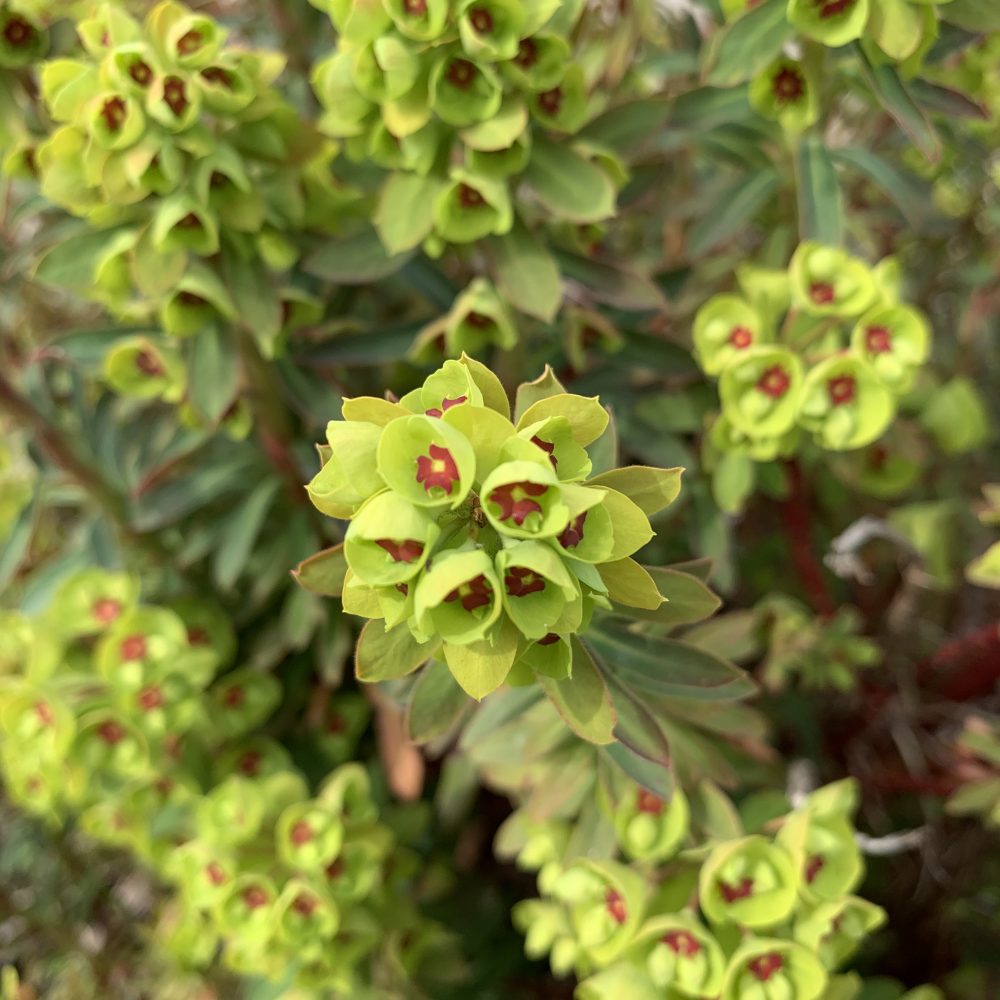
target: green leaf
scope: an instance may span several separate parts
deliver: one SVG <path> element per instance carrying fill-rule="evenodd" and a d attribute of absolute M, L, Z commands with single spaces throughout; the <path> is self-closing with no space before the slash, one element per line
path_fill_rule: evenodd
<path fill-rule="evenodd" d="M 811 136 L 800 141 L 795 162 L 800 240 L 812 240 L 830 246 L 840 246 L 843 237 L 842 198 L 833 159 L 820 138 Z"/>
<path fill-rule="evenodd" d="M 269 511 L 281 487 L 279 479 L 268 479 L 258 485 L 234 511 L 228 516 L 220 533 L 218 547 L 215 552 L 213 563 L 213 578 L 222 591 L 231 589 L 246 566 Z"/>
<path fill-rule="evenodd" d="M 672 759 L 670 745 L 654 711 L 648 707 L 648 699 L 624 682 L 621 675 L 608 668 L 600 656 L 594 656 L 595 662 L 607 685 L 617 717 L 614 733 L 617 740 L 643 759 L 667 767 Z"/>
<path fill-rule="evenodd" d="M 667 469 L 663 469 L 644 466 L 628 466 L 597 475 L 588 481 L 588 485 L 604 486 L 624 494 L 640 507 L 646 515 L 652 516 L 669 506 L 679 494 L 681 486 L 681 479 L 684 469 L 679 467 Z"/>
<path fill-rule="evenodd" d="M 722 512 L 733 515 L 740 513 L 747 499 L 752 493 L 755 480 L 755 463 L 751 457 L 741 452 L 729 451 L 721 454 L 712 475 L 712 495 Z"/>
<path fill-rule="evenodd" d="M 518 221 L 509 232 L 489 240 L 497 259 L 497 284 L 500 291 L 509 303 L 520 311 L 549 323 L 556 317 L 562 298 L 562 284 L 558 266 L 551 253 Z"/>
<path fill-rule="evenodd" d="M 504 619 L 500 629 L 493 642 L 484 639 L 464 645 L 444 644 L 443 653 L 448 666 L 461 688 L 470 696 L 480 701 L 504 682 L 512 666 L 517 653 L 518 631 L 509 619 Z"/>
<path fill-rule="evenodd" d="M 434 222 L 433 215 L 435 201 L 443 186 L 438 179 L 407 173 L 394 173 L 389 177 L 380 194 L 373 220 L 378 235 L 389 254 L 399 254 L 417 247 L 432 231 Z"/>
<path fill-rule="evenodd" d="M 246 260 L 234 254 L 228 254 L 225 258 L 226 285 L 232 296 L 233 302 L 246 327 L 253 336 L 266 358 L 274 354 L 274 342 L 280 330 L 282 313 L 280 299 L 263 264 L 257 260 Z"/>
<path fill-rule="evenodd" d="M 616 104 L 612 109 L 603 113 L 589 123 L 578 133 L 578 137 L 596 143 L 624 156 L 649 143 L 659 134 L 670 111 L 670 103 L 663 97 L 653 97 Z"/>
<path fill-rule="evenodd" d="M 62 239 L 42 256 L 34 272 L 34 277 L 44 283 L 66 289 L 71 289 L 82 293 L 93 288 L 95 265 L 121 229 L 78 232 Z"/>
<path fill-rule="evenodd" d="M 355 675 L 362 682 L 373 682 L 396 679 L 410 674 L 433 656 L 439 646 L 439 642 L 417 643 L 405 622 L 387 631 L 381 620 L 371 620 L 366 623 L 359 637 L 355 653 Z"/>
<path fill-rule="evenodd" d="M 954 0 L 939 8 L 941 18 L 950 23 L 977 33 L 1000 31 L 1000 7 L 992 0 Z"/>
<path fill-rule="evenodd" d="M 293 577 L 300 586 L 309 591 L 324 596 L 340 597 L 343 590 L 344 580 L 348 568 L 342 543 L 336 546 L 317 553 L 302 561 L 292 573 Z"/>
<path fill-rule="evenodd" d="M 910 90 L 916 101 L 929 111 L 938 113 L 950 118 L 964 118 L 972 120 L 986 121 L 990 120 L 990 113 L 981 102 L 960 91 L 935 84 L 918 77 L 909 81 Z"/>
<path fill-rule="evenodd" d="M 238 355 L 230 338 L 217 326 L 213 324 L 200 332 L 191 343 L 191 353 L 188 368 L 189 373 L 188 390 L 189 400 L 196 410 L 212 424 L 216 424 L 232 403 L 235 396 L 239 375 Z"/>
<path fill-rule="evenodd" d="M 601 656 L 609 671 L 631 687 L 657 695 L 706 700 L 727 700 L 743 698 L 753 693 L 756 687 L 746 673 L 727 661 L 705 651 L 673 639 L 658 638 L 633 632 L 611 622 L 603 622 L 588 633 L 588 642 Z"/>
<path fill-rule="evenodd" d="M 546 365 L 542 375 L 530 382 L 524 383 L 518 386 L 516 394 L 514 418 L 516 422 L 520 421 L 526 411 L 539 401 L 565 393 L 565 389 L 556 377 L 551 367 Z"/>
<path fill-rule="evenodd" d="M 654 283 L 647 277 L 597 261 L 561 251 L 556 254 L 562 273 L 579 282 L 595 300 L 622 310 L 641 312 L 666 308 L 666 299 Z"/>
<path fill-rule="evenodd" d="M 314 276 L 342 284 L 367 284 L 384 278 L 398 271 L 412 256 L 412 252 L 393 255 L 387 252 L 374 228 L 364 230 L 345 238 L 327 243 L 306 257 L 303 265 L 305 270 Z"/>
<path fill-rule="evenodd" d="M 581 156 L 568 146 L 539 140 L 533 145 L 531 158 L 523 177 L 533 188 L 538 199 L 556 218 L 583 224 L 601 221 L 615 215 L 616 189 L 608 175 L 595 164 Z"/>
<path fill-rule="evenodd" d="M 937 163 L 941 155 L 941 140 L 928 118 L 914 100 L 907 86 L 901 79 L 894 65 L 873 65 L 860 45 L 855 45 L 862 71 L 880 104 L 910 138 L 928 161 Z"/>
<path fill-rule="evenodd" d="M 795 31 L 786 19 L 786 0 L 767 0 L 727 24 L 713 36 L 708 47 L 702 76 L 705 83 L 719 87 L 731 87 L 745 82 L 762 70 L 780 53 L 785 43 Z"/>
<path fill-rule="evenodd" d="M 585 648 L 575 639 L 573 645 L 573 665 L 571 677 L 559 680 L 539 675 L 537 680 L 569 727 L 583 739 L 595 744 L 611 744 L 614 740 L 613 730 L 616 718 L 606 686 Z"/>
<path fill-rule="evenodd" d="M 597 567 L 601 577 L 608 589 L 608 593 L 611 600 L 629 607 L 655 611 L 662 603 L 662 597 L 648 572 L 632 558 L 626 558 L 601 564 Z"/>
<path fill-rule="evenodd" d="M 662 625 L 671 626 L 694 624 L 711 616 L 721 605 L 721 599 L 696 576 L 675 569 L 649 567 L 648 572 L 666 601 L 654 610 L 622 608 L 621 612 L 629 617 L 652 621 Z"/>
<path fill-rule="evenodd" d="M 899 171 L 885 159 L 870 150 L 858 147 L 843 147 L 830 152 L 834 161 L 864 174 L 892 200 L 911 226 L 919 227 L 925 219 L 930 201 L 930 192 L 910 176 Z"/>
<path fill-rule="evenodd" d="M 407 727 L 411 741 L 419 744 L 424 744 L 446 735 L 473 704 L 445 664 L 432 662 L 417 678 L 407 712 Z"/>
<path fill-rule="evenodd" d="M 746 88 L 720 88 L 704 87 L 681 94 L 675 102 L 667 123 L 669 129 L 692 129 L 701 135 L 722 124 L 749 120 L 754 117 L 748 99 Z"/>
<path fill-rule="evenodd" d="M 696 258 L 702 256 L 743 229 L 770 200 L 779 186 L 779 177 L 772 167 L 767 167 L 740 178 L 720 195 L 717 207 L 707 212 L 695 221 L 688 231 L 687 248 L 689 256 Z"/>
<path fill-rule="evenodd" d="M 611 758 L 622 771 L 635 781 L 664 800 L 669 799 L 673 786 L 672 776 L 668 767 L 640 756 L 623 743 L 615 743 L 602 749 L 601 753 Z"/>

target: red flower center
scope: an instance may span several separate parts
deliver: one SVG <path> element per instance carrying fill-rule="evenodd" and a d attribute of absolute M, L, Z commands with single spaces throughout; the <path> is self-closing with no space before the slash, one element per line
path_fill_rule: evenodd
<path fill-rule="evenodd" d="M 219 864 L 215 862 L 211 862 L 205 867 L 204 872 L 206 877 L 213 885 L 218 886 L 222 884 L 225 880 L 225 873 Z"/>
<path fill-rule="evenodd" d="M 300 894 L 295 899 L 292 905 L 294 910 L 303 917 L 310 917 L 318 905 L 315 897 L 308 896 L 304 894 Z"/>
<path fill-rule="evenodd" d="M 584 526 L 587 515 L 587 512 L 583 512 L 574 519 L 558 537 L 558 541 L 562 547 L 567 549 L 576 547 L 584 538 Z"/>
<path fill-rule="evenodd" d="M 234 89 L 232 73 L 222 67 L 209 67 L 201 71 L 202 78 L 209 82 L 230 90 Z"/>
<path fill-rule="evenodd" d="M 389 539 L 377 539 L 376 544 L 390 555 L 394 562 L 403 562 L 409 564 L 419 559 L 424 550 L 424 546 L 421 542 L 410 539 L 401 542 L 397 542 Z"/>
<path fill-rule="evenodd" d="M 615 922 L 622 925 L 627 920 L 627 912 L 625 904 L 620 893 L 613 889 L 609 888 L 605 895 L 605 904 L 607 911 Z"/>
<path fill-rule="evenodd" d="M 193 212 L 189 212 L 176 223 L 177 228 L 190 229 L 202 228 L 202 223 L 199 217 Z"/>
<path fill-rule="evenodd" d="M 892 348 L 892 338 L 889 329 L 883 326 L 874 326 L 866 328 L 865 335 L 865 341 L 868 352 L 872 354 L 877 354 L 890 352 Z"/>
<path fill-rule="evenodd" d="M 825 866 L 826 860 L 821 854 L 814 854 L 809 857 L 805 866 L 804 875 L 808 884 L 812 883 Z"/>
<path fill-rule="evenodd" d="M 115 620 L 120 614 L 122 610 L 122 604 L 114 599 L 104 598 L 96 601 L 93 605 L 91 611 L 92 616 L 99 622 L 103 624 L 107 624 Z"/>
<path fill-rule="evenodd" d="M 426 14 L 427 10 L 427 5 L 426 0 L 404 0 L 403 6 L 405 11 L 412 16 L 422 16 Z"/>
<path fill-rule="evenodd" d="M 484 329 L 493 326 L 494 322 L 491 317 L 485 315 L 475 311 L 471 311 L 464 317 L 464 322 L 478 329 Z"/>
<path fill-rule="evenodd" d="M 534 66 L 538 60 L 538 52 L 536 43 L 531 38 L 520 40 L 517 56 L 514 61 L 521 69 L 528 70 Z"/>
<path fill-rule="evenodd" d="M 182 291 L 177 294 L 177 299 L 182 305 L 193 308 L 201 307 L 207 304 L 207 300 L 197 294 L 187 291 Z"/>
<path fill-rule="evenodd" d="M 791 103 L 800 100 L 805 92 L 805 81 L 803 75 L 797 70 L 789 66 L 782 66 L 774 76 L 772 80 L 772 90 L 775 98 L 779 104 Z"/>
<path fill-rule="evenodd" d="M 147 650 L 147 645 L 145 636 L 141 634 L 134 634 L 123 639 L 120 645 L 120 655 L 122 660 L 127 661 L 139 660 L 145 657 Z"/>
<path fill-rule="evenodd" d="M 545 580 L 533 571 L 523 567 L 515 566 L 510 568 L 504 578 L 507 594 L 513 597 L 522 597 L 530 594 L 545 591 Z"/>
<path fill-rule="evenodd" d="M 780 364 L 765 369 L 757 383 L 758 390 L 775 399 L 781 398 L 789 389 L 791 380 L 789 375 Z"/>
<path fill-rule="evenodd" d="M 268 902 L 268 895 L 262 887 L 256 886 L 252 886 L 243 891 L 243 899 L 244 903 L 248 909 L 253 910 L 265 906 Z"/>
<path fill-rule="evenodd" d="M 753 336 L 752 331 L 743 326 L 735 326 L 731 331 L 728 340 L 731 345 L 736 348 L 741 350 L 750 346 L 753 340 Z"/>
<path fill-rule="evenodd" d="M 701 951 L 702 947 L 698 940 L 689 932 L 685 930 L 677 930 L 666 933 L 661 939 L 675 954 L 684 957 L 692 957 Z"/>
<path fill-rule="evenodd" d="M 153 72 L 150 66 L 140 59 L 132 63 L 128 70 L 129 76 L 140 86 L 145 87 L 149 85 L 153 78 Z"/>
<path fill-rule="evenodd" d="M 177 42 L 177 50 L 180 55 L 190 55 L 197 51 L 203 44 L 203 39 L 200 31 L 193 29 L 183 35 Z"/>
<path fill-rule="evenodd" d="M 558 469 L 558 460 L 554 453 L 555 449 L 555 442 L 548 442 L 541 439 L 536 435 L 531 439 L 532 443 L 541 449 L 549 455 L 549 459 L 554 469 Z"/>
<path fill-rule="evenodd" d="M 727 903 L 731 903 L 741 899 L 747 898 L 752 895 L 754 880 L 748 876 L 744 876 L 737 885 L 733 885 L 721 880 L 718 883 L 720 892 Z"/>
<path fill-rule="evenodd" d="M 127 118 L 127 105 L 123 98 L 116 96 L 104 101 L 100 113 L 104 120 L 109 132 L 118 132 Z"/>
<path fill-rule="evenodd" d="M 246 697 L 244 689 L 239 686 L 233 686 L 226 691 L 223 698 L 223 702 L 227 707 L 234 708 L 239 708 L 245 701 Z"/>
<path fill-rule="evenodd" d="M 542 506 L 535 500 L 530 498 L 543 496 L 549 488 L 545 485 L 524 481 L 495 488 L 489 495 L 489 501 L 500 508 L 499 519 L 503 521 L 512 520 L 520 528 L 530 514 L 542 514 Z"/>
<path fill-rule="evenodd" d="M 557 86 L 547 91 L 540 93 L 537 99 L 539 108 L 546 114 L 552 117 L 556 116 L 560 113 L 563 97 L 563 93 L 560 87 Z"/>
<path fill-rule="evenodd" d="M 492 599 L 492 591 L 484 575 L 480 575 L 454 589 L 445 596 L 444 601 L 450 603 L 460 599 L 463 610 L 472 611 L 490 604 Z"/>
<path fill-rule="evenodd" d="M 467 395 L 453 398 L 444 397 L 440 408 L 432 408 L 425 411 L 425 415 L 437 418 L 440 418 L 446 411 L 467 401 Z"/>
<path fill-rule="evenodd" d="M 811 283 L 809 290 L 809 294 L 812 301 L 818 305 L 826 305 L 832 303 L 835 298 L 835 290 L 833 285 L 827 282 L 822 282 L 816 281 Z"/>
<path fill-rule="evenodd" d="M 290 838 L 293 844 L 297 846 L 301 846 L 309 842 L 313 839 L 313 831 L 309 824 L 304 820 L 300 820 L 293 825 L 290 834 Z"/>
<path fill-rule="evenodd" d="M 38 701 L 34 706 L 36 715 L 43 726 L 51 726 L 54 722 L 54 714 L 49 703 L 42 701 Z"/>
<path fill-rule="evenodd" d="M 494 29 L 494 20 L 490 11 L 482 7 L 472 8 L 470 15 L 470 22 L 473 28 L 480 34 L 490 34 Z"/>
<path fill-rule="evenodd" d="M 145 349 L 139 351 L 135 359 L 135 366 L 141 373 L 150 377 L 161 377 L 165 372 L 164 367 L 157 356 L 150 351 Z"/>
<path fill-rule="evenodd" d="M 338 858 L 325 868 L 325 876 L 330 880 L 336 880 L 340 878 L 344 872 L 345 868 L 344 861 L 340 858 Z"/>
<path fill-rule="evenodd" d="M 28 21 L 14 14 L 6 23 L 3 30 L 3 36 L 7 43 L 14 47 L 21 47 L 30 44 L 35 34 L 35 29 Z"/>
<path fill-rule="evenodd" d="M 486 203 L 481 193 L 477 190 L 465 184 L 459 184 L 458 197 L 459 205 L 465 209 L 473 209 L 483 207 Z"/>
<path fill-rule="evenodd" d="M 461 59 L 454 59 L 450 63 L 445 75 L 448 82 L 459 89 L 466 90 L 470 87 L 476 76 L 477 72 L 475 65 L 467 60 Z"/>
<path fill-rule="evenodd" d="M 884 467 L 889 457 L 888 449 L 883 445 L 875 445 L 871 450 L 868 459 L 868 466 L 875 471 L 881 471 Z"/>
<path fill-rule="evenodd" d="M 448 449 L 432 443 L 429 447 L 429 454 L 417 457 L 417 470 L 416 481 L 424 485 L 425 493 L 435 489 L 443 490 L 445 494 L 450 496 L 454 486 L 460 479 L 458 467 Z"/>
<path fill-rule="evenodd" d="M 560 637 L 557 633 L 549 633 L 537 641 L 537 645 L 545 646 L 553 644 L 559 641 Z"/>
<path fill-rule="evenodd" d="M 852 402 L 856 395 L 856 379 L 848 374 L 829 379 L 827 385 L 827 389 L 831 403 L 835 406 L 843 405 Z"/>
<path fill-rule="evenodd" d="M 783 959 L 777 952 L 769 952 L 752 960 L 747 963 L 747 968 L 755 978 L 762 982 L 766 982 L 777 972 L 783 968 Z"/>
<path fill-rule="evenodd" d="M 111 746 L 115 745 L 125 738 L 125 731 L 122 726 L 112 720 L 106 720 L 97 727 L 97 732 L 100 738 L 107 744 Z"/>
<path fill-rule="evenodd" d="M 196 626 L 187 629 L 187 641 L 190 646 L 205 646 L 210 644 L 210 637 L 206 629 Z"/>
<path fill-rule="evenodd" d="M 262 755 L 257 751 L 250 750 L 243 754 L 240 759 L 238 765 L 240 771 L 249 777 L 253 777 L 260 773 L 262 759 Z"/>
<path fill-rule="evenodd" d="M 141 691 L 137 697 L 137 701 L 140 707 L 145 711 L 151 711 L 164 706 L 165 700 L 162 690 L 158 685 L 151 685 Z"/>
<path fill-rule="evenodd" d="M 327 722 L 326 731 L 331 734 L 338 734 L 344 732 L 347 727 L 346 721 L 343 716 L 338 713 L 332 713 Z"/>
<path fill-rule="evenodd" d="M 186 94 L 185 82 L 177 76 L 170 76 L 164 82 L 164 90 L 163 99 L 175 116 L 181 116 L 187 108 L 189 104 Z"/>
<path fill-rule="evenodd" d="M 816 4 L 819 9 L 819 16 L 823 19 L 829 18 L 849 11 L 854 4 L 855 0 L 816 0 Z"/>
<path fill-rule="evenodd" d="M 664 801 L 659 797 L 645 789 L 639 789 L 637 799 L 637 807 L 640 812 L 656 815 L 660 815 L 663 811 Z"/>

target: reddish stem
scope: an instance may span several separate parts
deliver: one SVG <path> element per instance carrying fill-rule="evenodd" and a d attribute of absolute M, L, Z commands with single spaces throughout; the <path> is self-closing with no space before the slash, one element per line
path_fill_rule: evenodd
<path fill-rule="evenodd" d="M 785 463 L 789 486 L 789 496 L 781 504 L 782 519 L 792 561 L 806 595 L 816 612 L 825 617 L 833 617 L 836 606 L 827 584 L 822 565 L 815 551 L 811 534 L 811 524 L 810 497 L 801 466 L 797 460 L 793 459 Z"/>
<path fill-rule="evenodd" d="M 1000 679 L 1000 625 L 992 623 L 949 642 L 918 667 L 918 678 L 950 701 L 962 702 L 990 695 Z"/>

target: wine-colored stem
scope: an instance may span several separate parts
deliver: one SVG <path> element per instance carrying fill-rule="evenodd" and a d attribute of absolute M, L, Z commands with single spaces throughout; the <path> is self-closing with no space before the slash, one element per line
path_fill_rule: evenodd
<path fill-rule="evenodd" d="M 822 565 L 815 551 L 811 531 L 810 497 L 801 466 L 795 458 L 785 463 L 789 486 L 789 496 L 781 504 L 782 519 L 792 561 L 805 593 L 814 610 L 820 615 L 831 617 L 837 608 L 829 590 Z"/>

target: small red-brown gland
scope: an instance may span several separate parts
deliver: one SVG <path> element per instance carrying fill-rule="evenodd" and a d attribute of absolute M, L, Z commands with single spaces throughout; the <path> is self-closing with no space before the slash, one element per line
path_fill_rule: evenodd
<path fill-rule="evenodd" d="M 547 115 L 551 117 L 558 116 L 561 109 L 563 97 L 563 93 L 561 88 L 557 86 L 547 91 L 540 93 L 537 98 L 537 102 L 540 109 Z"/>
<path fill-rule="evenodd" d="M 120 130 L 128 115 L 127 105 L 124 99 L 118 95 L 105 100 L 101 108 L 100 115 L 103 119 L 109 132 L 115 133 Z"/>
<path fill-rule="evenodd" d="M 425 415 L 437 418 L 442 417 L 444 412 L 467 401 L 467 395 L 451 398 L 445 397 L 442 401 L 441 407 L 433 407 L 425 411 Z"/>
<path fill-rule="evenodd" d="M 212 885 L 217 886 L 221 885 L 226 879 L 225 873 L 220 865 L 215 862 L 211 862 L 204 868 L 204 873 L 207 879 Z"/>
<path fill-rule="evenodd" d="M 476 7 L 471 10 L 469 16 L 470 23 L 476 32 L 480 34 L 488 34 L 493 32 L 494 28 L 494 20 L 490 11 L 482 7 Z"/>
<path fill-rule="evenodd" d="M 623 899 L 620 893 L 613 889 L 609 888 L 606 892 L 605 897 L 605 904 L 607 911 L 615 922 L 622 925 L 627 920 L 627 910 Z"/>
<path fill-rule="evenodd" d="M 544 496 L 548 489 L 546 485 L 525 481 L 503 485 L 491 491 L 488 500 L 500 508 L 499 519 L 505 521 L 512 520 L 516 526 L 522 527 L 528 516 L 533 513 L 542 513 L 543 509 L 539 502 L 531 498 Z"/>
<path fill-rule="evenodd" d="M 120 645 L 120 656 L 123 661 L 131 661 L 143 659 L 147 652 L 147 648 L 146 637 L 141 634 L 133 634 L 123 639 Z"/>
<path fill-rule="evenodd" d="M 740 350 L 748 348 L 753 343 L 753 336 L 752 331 L 743 326 L 736 326 L 731 331 L 728 340 L 729 344 L 735 348 Z"/>
<path fill-rule="evenodd" d="M 395 589 L 405 597 L 407 597 L 409 593 L 409 589 L 408 584 L 404 583 L 400 583 L 395 585 Z"/>
<path fill-rule="evenodd" d="M 826 860 L 823 855 L 818 854 L 810 855 L 807 860 L 804 871 L 804 876 L 807 884 L 811 884 L 816 878 L 825 866 Z"/>
<path fill-rule="evenodd" d="M 543 592 L 545 588 L 545 580 L 533 571 L 524 567 L 514 566 L 507 571 L 504 579 L 507 595 L 513 597 L 523 597 L 534 593 Z"/>
<path fill-rule="evenodd" d="M 223 696 L 223 704 L 228 707 L 233 708 L 238 708 L 242 706 L 247 698 L 244 689 L 240 686 L 236 685 L 228 689 Z"/>
<path fill-rule="evenodd" d="M 555 633 L 549 633 L 537 641 L 537 645 L 545 646 L 553 644 L 560 640 L 560 636 Z"/>
<path fill-rule="evenodd" d="M 213 171 L 210 176 L 209 185 L 211 189 L 217 189 L 226 186 L 230 183 L 230 179 L 224 174 L 219 171 Z M 283 305 L 288 305 L 288 303 L 283 303 Z"/>
<path fill-rule="evenodd" d="M 262 887 L 256 886 L 252 886 L 243 891 L 243 900 L 246 907 L 251 910 L 257 909 L 268 904 L 269 898 L 267 893 Z"/>
<path fill-rule="evenodd" d="M 238 769 L 244 774 L 249 777 L 254 777 L 260 773 L 262 761 L 262 755 L 257 751 L 250 750 L 244 753 L 240 758 L 238 762 Z"/>
<path fill-rule="evenodd" d="M 157 356 L 150 350 L 143 349 L 139 351 L 135 358 L 135 366 L 138 371 L 143 374 L 150 377 L 162 377 L 165 373 L 165 368 Z"/>
<path fill-rule="evenodd" d="M 118 618 L 122 611 L 122 607 L 121 603 L 113 599 L 107 598 L 96 600 L 91 609 L 91 613 L 94 619 L 103 624 L 108 624 Z"/>
<path fill-rule="evenodd" d="M 459 599 L 464 610 L 473 611 L 481 607 L 488 606 L 492 600 L 492 591 L 484 575 L 480 575 L 454 589 L 445 596 L 444 603 L 451 603 Z"/>
<path fill-rule="evenodd" d="M 175 787 L 175 783 L 168 777 L 160 777 L 154 784 L 154 788 L 161 797 L 167 797 Z"/>
<path fill-rule="evenodd" d="M 311 841 L 314 835 L 311 826 L 304 820 L 299 820 L 293 826 L 290 833 L 291 842 L 296 846 L 301 846 Z"/>
<path fill-rule="evenodd" d="M 868 458 L 868 467 L 874 471 L 881 471 L 885 466 L 889 457 L 889 451 L 884 445 L 878 444 L 873 447 L 870 452 Z"/>
<path fill-rule="evenodd" d="M 189 105 L 184 81 L 176 76 L 170 76 L 164 81 L 163 96 L 164 101 L 175 116 L 180 117 L 185 111 Z"/>
<path fill-rule="evenodd" d="M 326 726 L 327 734 L 336 735 L 345 732 L 347 728 L 347 721 L 341 713 L 334 712 L 328 718 Z"/>
<path fill-rule="evenodd" d="M 38 701 L 34 707 L 36 715 L 42 725 L 47 726 L 54 725 L 55 717 L 51 707 L 46 701 Z"/>
<path fill-rule="evenodd" d="M 304 917 L 310 917 L 316 909 L 318 904 L 315 897 L 309 896 L 305 894 L 301 894 L 293 900 L 292 908 L 299 914 Z"/>
<path fill-rule="evenodd" d="M 809 295 L 812 302 L 818 305 L 826 305 L 832 303 L 835 299 L 835 290 L 833 285 L 827 282 L 821 282 L 817 281 L 810 284 Z"/>
<path fill-rule="evenodd" d="M 447 81 L 453 86 L 462 90 L 468 90 L 475 79 L 477 72 L 475 65 L 467 60 L 458 58 L 452 60 L 445 74 Z"/>
<path fill-rule="evenodd" d="M 194 54 L 202 46 L 203 42 L 202 33 L 194 28 L 184 34 L 177 42 L 177 52 L 183 56 Z"/>
<path fill-rule="evenodd" d="M 402 562 L 408 564 L 415 562 L 422 554 L 425 546 L 417 540 L 409 539 L 400 542 L 389 539 L 377 539 L 376 544 L 391 556 L 393 561 L 397 563 Z"/>
<path fill-rule="evenodd" d="M 140 707 L 144 711 L 152 711 L 156 709 L 161 708 L 165 705 L 165 699 L 161 688 L 157 685 L 152 685 L 142 690 L 137 697 L 137 701 Z"/>
<path fill-rule="evenodd" d="M 471 326 L 478 329 L 486 329 L 494 325 L 494 321 L 490 317 L 475 311 L 471 311 L 465 316 L 463 321 L 467 323 Z"/>
<path fill-rule="evenodd" d="M 474 188 L 463 183 L 459 185 L 458 192 L 458 201 L 460 206 L 464 209 L 475 209 L 480 208 L 486 205 L 486 201 L 480 192 Z"/>
<path fill-rule="evenodd" d="M 106 720 L 97 727 L 98 736 L 109 746 L 113 746 L 120 742 L 126 736 L 125 731 L 122 726 L 112 720 Z"/>
<path fill-rule="evenodd" d="M 637 797 L 637 808 L 639 812 L 657 815 L 662 813 L 664 806 L 664 800 L 645 789 L 639 789 Z"/>
<path fill-rule="evenodd" d="M 417 468 L 416 481 L 424 486 L 426 492 L 436 488 L 442 489 L 447 495 L 451 496 L 454 486 L 460 481 L 460 475 L 456 462 L 448 449 L 431 443 L 429 447 L 429 454 L 417 457 Z"/>
<path fill-rule="evenodd" d="M 782 969 L 784 964 L 781 955 L 775 952 L 770 952 L 753 959 L 747 963 L 747 968 L 750 973 L 761 982 L 767 982 L 774 974 Z"/>
<path fill-rule="evenodd" d="M 828 380 L 827 389 L 831 405 L 838 406 L 851 403 L 856 398 L 856 379 L 849 375 L 841 375 Z"/>
<path fill-rule="evenodd" d="M 732 903 L 736 901 L 750 897 L 753 892 L 754 880 L 748 876 L 744 876 L 738 884 L 734 885 L 720 880 L 718 883 L 719 890 L 726 903 Z"/>
<path fill-rule="evenodd" d="M 184 229 L 197 229 L 202 228 L 202 223 L 199 217 L 193 212 L 189 212 L 176 223 L 176 227 Z"/>
<path fill-rule="evenodd" d="M 325 868 L 325 875 L 330 880 L 337 880 L 343 875 L 345 868 L 343 860 L 338 858 Z"/>
<path fill-rule="evenodd" d="M 568 549 L 577 547 L 584 537 L 584 526 L 588 512 L 583 512 L 574 519 L 570 523 L 558 537 L 558 541 L 563 548 Z"/>
<path fill-rule="evenodd" d="M 187 291 L 180 291 L 176 297 L 177 301 L 184 306 L 192 308 L 197 308 L 207 304 L 207 300 L 195 293 Z"/>
<path fill-rule="evenodd" d="M 515 64 L 524 70 L 529 70 L 538 62 L 538 51 L 536 43 L 532 39 L 528 38 L 520 41 L 517 55 L 514 60 Z"/>
<path fill-rule="evenodd" d="M 427 5 L 426 0 L 404 0 L 403 7 L 406 13 L 416 17 L 423 17 L 427 12 Z"/>
<path fill-rule="evenodd" d="M 17 15 L 13 15 L 6 23 L 3 30 L 3 36 L 8 45 L 15 48 L 26 47 L 32 43 L 35 35 L 35 29 L 28 21 Z"/>
<path fill-rule="evenodd" d="M 132 63 L 128 69 L 128 74 L 135 83 L 142 87 L 146 87 L 153 81 L 153 72 L 150 66 L 140 59 Z"/>
<path fill-rule="evenodd" d="M 774 399 L 779 399 L 789 390 L 791 380 L 789 375 L 781 365 L 776 365 L 766 369 L 762 374 L 756 385 L 758 390 Z"/>
<path fill-rule="evenodd" d="M 689 932 L 685 930 L 675 930 L 665 934 L 661 939 L 674 953 L 682 957 L 691 957 L 699 953 L 702 949 L 700 942 Z"/>
<path fill-rule="evenodd" d="M 558 470 L 558 460 L 555 454 L 555 443 L 545 441 L 536 435 L 531 439 L 532 443 L 548 454 L 550 462 L 554 469 Z"/>
<path fill-rule="evenodd" d="M 206 646 L 210 644 L 210 636 L 206 629 L 198 626 L 194 626 L 187 629 L 186 635 L 189 646 Z"/>
<path fill-rule="evenodd" d="M 868 352 L 872 354 L 889 353 L 892 349 L 892 338 L 890 330 L 883 326 L 872 326 L 865 329 L 865 343 Z"/>
<path fill-rule="evenodd" d="M 854 4 L 855 0 L 815 0 L 820 18 L 824 19 L 832 17 L 849 11 Z"/>
<path fill-rule="evenodd" d="M 791 66 L 782 66 L 774 76 L 772 80 L 772 92 L 775 99 L 779 104 L 792 103 L 801 100 L 805 93 L 805 79 L 801 72 Z"/>
<path fill-rule="evenodd" d="M 201 70 L 200 74 L 202 78 L 208 82 L 225 88 L 230 91 L 234 89 L 233 76 L 231 72 L 222 67 L 212 66 Z"/>

